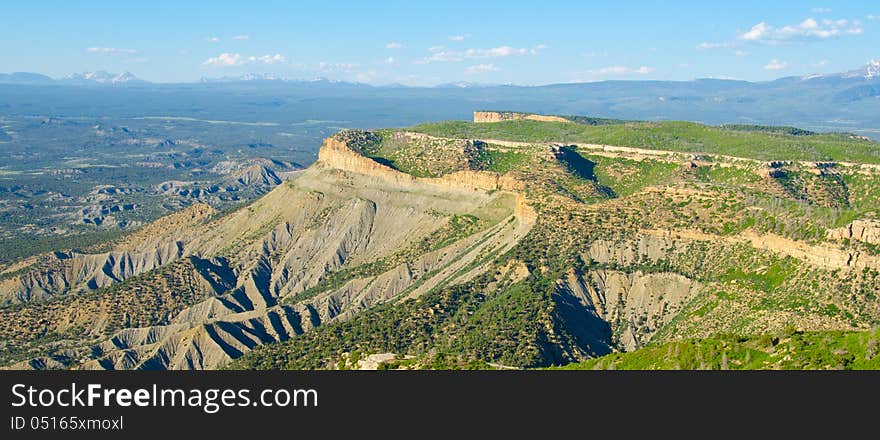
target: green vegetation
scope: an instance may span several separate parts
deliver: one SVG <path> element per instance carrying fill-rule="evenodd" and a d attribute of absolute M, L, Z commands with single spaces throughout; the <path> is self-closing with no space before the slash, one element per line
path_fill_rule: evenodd
<path fill-rule="evenodd" d="M 93 291 L 55 296 L 47 300 L 16 304 L 0 308 L 0 340 L 5 341 L 0 346 L 0 360 L 6 364 L 31 357 L 43 350 L 56 351 L 51 345 L 56 341 L 75 341 L 87 336 L 86 341 L 99 334 L 108 337 L 121 329 L 162 325 L 166 325 L 183 309 L 232 288 L 235 283 L 235 276 L 228 267 L 194 257 L 188 257 Z M 208 287 L 203 280 L 211 280 Z M 57 351 L 63 352 L 63 347 L 58 347 Z M 95 320 L 100 324 L 95 327 Z"/>
<path fill-rule="evenodd" d="M 14 237 L 3 239 L 0 245 L 0 265 L 6 264 L 36 255 L 56 251 L 61 251 L 74 249 L 83 252 L 99 252 L 106 249 L 116 240 L 128 234 L 129 231 L 113 229 L 96 230 L 90 227 L 91 231 L 73 235 L 57 235 L 41 237 Z M 0 279 L 7 278 L 9 274 L 1 274 Z"/>
<path fill-rule="evenodd" d="M 810 136 L 817 135 L 817 133 L 795 127 L 758 125 L 744 124 L 725 124 L 720 126 L 720 128 L 736 131 L 753 132 L 759 132 L 771 134 L 776 134 L 798 136 Z"/>
<path fill-rule="evenodd" d="M 482 149 L 480 155 L 479 161 L 480 167 L 479 169 L 483 169 L 496 172 L 500 174 L 504 174 L 511 171 L 521 169 L 529 160 L 529 155 L 523 152 L 509 151 L 504 151 L 496 149 L 490 146 L 489 149 Z"/>
<path fill-rule="evenodd" d="M 575 370 L 614 369 L 626 370 L 711 369 L 717 370 L 754 369 L 816 370 L 841 369 L 851 370 L 880 369 L 880 329 L 860 332 L 829 331 L 803 332 L 789 329 L 778 334 L 769 334 L 750 336 L 719 335 L 709 338 L 677 341 L 645 347 L 630 353 L 617 353 L 566 366 L 562 369 Z"/>
<path fill-rule="evenodd" d="M 632 122 L 621 124 L 593 126 L 589 125 L 519 120 L 485 124 L 460 121 L 451 121 L 418 125 L 412 128 L 413 131 L 439 136 L 466 139 L 497 139 L 526 142 L 556 142 L 589 143 L 694 153 L 718 154 L 763 160 L 788 160 L 845 161 L 867 163 L 880 163 L 880 144 L 845 134 L 825 134 L 809 136 L 734 130 L 688 122 Z"/>
<path fill-rule="evenodd" d="M 675 164 L 647 159 L 638 161 L 621 158 L 613 159 L 596 155 L 591 155 L 587 152 L 580 152 L 583 156 L 596 163 L 595 172 L 598 183 L 613 190 L 614 194 L 619 197 L 626 197 L 649 186 L 658 185 L 668 181 L 681 166 Z"/>

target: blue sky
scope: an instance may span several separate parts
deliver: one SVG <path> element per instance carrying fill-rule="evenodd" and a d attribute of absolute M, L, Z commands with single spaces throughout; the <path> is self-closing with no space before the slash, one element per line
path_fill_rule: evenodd
<path fill-rule="evenodd" d="M 0 13 L 0 72 L 29 71 L 60 77 L 75 72 L 102 70 L 114 72 L 129 71 L 143 79 L 160 82 L 190 82 L 205 77 L 237 76 L 246 73 L 270 73 L 289 78 L 324 78 L 382 84 L 430 85 L 456 81 L 533 84 L 620 79 L 658 79 L 685 80 L 708 77 L 766 80 L 784 76 L 851 70 L 880 55 L 880 4 L 875 1 L 822 2 L 768 1 L 644 1 L 608 2 L 543 0 L 528 3 L 511 1 L 373 2 L 309 1 L 245 2 L 117 1 L 7 2 Z"/>

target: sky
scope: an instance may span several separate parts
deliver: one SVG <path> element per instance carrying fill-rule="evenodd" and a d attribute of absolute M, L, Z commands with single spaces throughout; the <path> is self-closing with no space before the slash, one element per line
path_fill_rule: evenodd
<path fill-rule="evenodd" d="M 56 77 L 87 71 L 130 72 L 143 79 L 156 82 L 191 82 L 206 78 L 233 77 L 249 73 L 263 73 L 291 79 L 322 78 L 378 84 L 432 85 L 453 82 L 532 85 L 609 80 L 689 80 L 697 78 L 732 78 L 759 82 L 786 76 L 853 70 L 880 56 L 880 3 L 875 0 L 853 1 L 625 1 L 611 2 L 542 0 L 529 3 L 516 1 L 287 1 L 80 1 L 5 2 L 0 13 L 0 72 L 32 71 Z"/>

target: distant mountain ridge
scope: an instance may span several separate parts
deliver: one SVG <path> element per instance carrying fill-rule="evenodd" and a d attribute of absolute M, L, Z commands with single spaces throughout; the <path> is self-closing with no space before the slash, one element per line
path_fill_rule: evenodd
<path fill-rule="evenodd" d="M 613 80 L 590 83 L 555 83 L 533 86 L 491 83 L 478 83 L 466 81 L 452 81 L 438 84 L 429 87 L 409 86 L 397 83 L 375 86 L 366 83 L 327 79 L 322 77 L 307 79 L 288 78 L 274 73 L 260 73 L 253 72 L 237 76 L 203 77 L 196 83 L 222 83 L 264 81 L 273 81 L 289 83 L 311 83 L 364 86 L 382 88 L 415 88 L 469 89 L 478 88 L 511 87 L 533 88 L 577 84 L 634 83 L 642 81 Z M 58 80 L 39 73 L 27 72 L 0 73 L 0 84 L 40 84 L 57 83 L 80 84 L 115 84 L 150 83 L 127 71 L 118 74 L 100 70 L 70 74 Z M 877 80 L 880 76 L 880 59 L 872 59 L 865 65 L 856 69 L 844 72 L 827 74 L 810 74 L 797 77 L 783 77 L 776 80 L 757 82 L 728 79 L 706 78 L 698 78 L 688 81 L 650 81 L 648 82 L 675 83 L 733 82 L 748 84 L 765 84 L 795 78 L 805 80 L 824 78 Z"/>
<path fill-rule="evenodd" d="M 137 77 L 133 74 L 127 71 L 119 74 L 111 73 L 104 71 L 94 71 L 90 72 L 75 73 L 65 77 L 60 81 L 65 82 L 81 84 L 117 84 L 144 83 L 148 82 Z"/>
<path fill-rule="evenodd" d="M 876 79 L 880 78 L 880 59 L 875 60 L 871 60 L 867 65 L 860 69 L 855 70 L 847 73 L 846 76 L 852 75 L 852 77 L 862 76 L 866 79 Z"/>
<path fill-rule="evenodd" d="M 697 79 L 689 81 L 644 80 L 554 84 L 537 86 L 498 85 L 462 82 L 450 83 L 429 87 L 413 87 L 397 84 L 379 86 L 321 78 L 293 79 L 271 74 L 252 74 L 214 79 L 206 78 L 200 83 L 162 84 L 139 81 L 131 74 L 91 73 L 56 80 L 37 74 L 20 73 L 0 75 L 5 101 L 0 104 L 10 113 L 31 114 L 35 112 L 50 115 L 62 110 L 76 113 L 93 108 L 94 100 L 117 99 L 122 113 L 134 115 L 149 113 L 193 117 L 191 102 L 199 102 L 198 119 L 233 120 L 257 113 L 263 122 L 282 123 L 310 120 L 345 120 L 350 127 L 395 126 L 432 120 L 469 118 L 473 108 L 503 109 L 551 114 L 579 114 L 608 119 L 661 121 L 677 120 L 716 124 L 747 124 L 795 126 L 816 132 L 845 131 L 880 140 L 880 61 L 874 60 L 857 69 L 833 74 L 783 77 L 772 81 L 756 82 L 728 79 Z M 77 87 L 90 87 L 92 93 L 80 93 Z M 391 112 L 391 108 L 407 108 L 407 112 Z"/>
<path fill-rule="evenodd" d="M 46 84 L 53 83 L 55 80 L 50 77 L 41 74 L 28 72 L 15 72 L 11 73 L 0 73 L 0 83 L 23 84 Z"/>
<path fill-rule="evenodd" d="M 880 59 L 875 59 L 869 61 L 866 65 L 846 72 L 826 74 L 810 74 L 799 77 L 802 80 L 825 79 L 833 78 L 840 79 L 854 79 L 859 80 L 863 79 L 868 81 L 880 79 Z"/>

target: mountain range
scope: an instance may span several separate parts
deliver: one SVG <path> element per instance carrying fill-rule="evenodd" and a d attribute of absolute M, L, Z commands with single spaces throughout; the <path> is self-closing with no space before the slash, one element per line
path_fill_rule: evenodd
<path fill-rule="evenodd" d="M 268 122 L 284 124 L 304 120 L 345 120 L 358 127 L 370 127 L 444 119 L 466 119 L 474 108 L 495 108 L 553 114 L 583 114 L 616 119 L 651 120 L 685 120 L 713 124 L 736 123 L 795 126 L 820 132 L 845 131 L 880 139 L 880 62 L 872 61 L 864 67 L 843 73 L 787 77 L 763 83 L 721 79 L 700 79 L 689 81 L 610 81 L 529 86 L 452 83 L 433 87 L 379 86 L 322 79 L 288 80 L 274 75 L 260 74 L 204 80 L 198 83 L 163 84 L 141 81 L 129 73 L 117 74 L 98 72 L 74 75 L 56 80 L 38 74 L 18 73 L 0 75 L 0 87 L 7 99 L 0 104 L 6 114 L 78 114 L 85 117 L 84 109 L 96 109 L 94 100 L 116 103 L 110 116 L 121 115 L 167 114 L 173 109 L 171 116 L 231 120 L 246 115 Z M 401 106 L 409 108 L 405 115 L 391 110 Z M 46 94 L 56 99 L 46 100 Z"/>
<path fill-rule="evenodd" d="M 28 72 L 0 73 L 0 83 L 15 84 L 43 84 L 55 82 L 74 84 L 121 84 L 144 83 L 149 82 L 139 78 L 127 71 L 119 74 L 102 71 L 74 73 L 57 80 L 43 74 Z M 371 86 L 365 83 L 330 80 L 324 78 L 304 79 L 292 79 L 281 75 L 270 73 L 256 73 L 252 72 L 240 76 L 208 77 L 202 77 L 198 82 L 205 83 L 214 83 L 260 81 L 274 81 L 299 83 L 312 82 L 319 82 L 376 87 L 413 87 L 395 83 L 385 86 Z M 865 66 L 845 72 L 830 74 L 813 74 L 796 77 L 783 77 L 776 81 L 795 79 L 808 81 L 814 79 L 861 79 L 872 80 L 880 78 L 880 60 L 871 60 Z M 440 88 L 478 88 L 501 87 L 530 87 L 511 84 L 476 83 L 467 81 L 453 81 L 433 86 Z M 530 86 L 535 87 L 555 86 L 559 84 L 549 84 L 544 86 Z M 618 81 L 603 81 L 607 82 L 620 82 Z M 701 81 L 701 78 L 693 81 Z"/>

